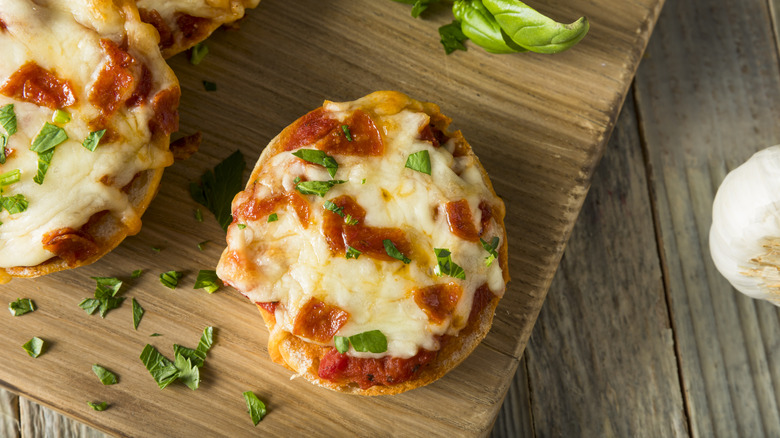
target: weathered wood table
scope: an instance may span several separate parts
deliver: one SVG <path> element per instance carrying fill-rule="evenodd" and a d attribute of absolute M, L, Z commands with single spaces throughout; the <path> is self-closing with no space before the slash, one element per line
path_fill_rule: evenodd
<path fill-rule="evenodd" d="M 704 0 L 667 0 L 602 159 L 591 180 L 589 169 L 583 169 L 583 187 L 590 189 L 547 296 L 492 431 L 494 436 L 780 436 L 780 348 L 780 322 L 775 306 L 738 296 L 713 268 L 707 246 L 711 201 L 723 176 L 757 150 L 780 141 L 780 79 L 775 1 L 763 0 L 717 3 Z M 98 431 L 9 392 L 0 390 L 0 436 L 102 436 Z M 488 167 L 501 168 L 500 156 L 483 159 Z M 595 32 L 596 38 L 609 38 L 610 32 Z M 570 213 L 576 215 L 580 204 L 573 202 Z M 34 394 L 40 398 L 52 402 L 47 394 Z M 515 185 L 502 183 L 500 188 L 511 189 Z M 526 260 L 517 255 L 515 264 Z M 464 434 L 482 433 L 465 429 Z"/>

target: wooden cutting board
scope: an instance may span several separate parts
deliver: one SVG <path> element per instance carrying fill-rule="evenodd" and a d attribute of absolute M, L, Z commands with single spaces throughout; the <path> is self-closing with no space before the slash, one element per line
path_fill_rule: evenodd
<path fill-rule="evenodd" d="M 469 51 L 445 55 L 439 43 L 436 28 L 452 19 L 446 7 L 432 8 L 423 20 L 409 17 L 409 6 L 387 0 L 358 1 L 265 0 L 240 23 L 240 29 L 219 30 L 208 40 L 209 54 L 199 66 L 192 66 L 182 54 L 170 61 L 182 84 L 181 134 L 203 131 L 201 151 L 166 171 L 159 195 L 144 217 L 144 229 L 94 265 L 33 280 L 16 280 L 0 287 L 0 302 L 32 297 L 40 310 L 18 318 L 0 312 L 1 386 L 112 434 L 137 436 L 356 435 L 487 435 L 512 378 L 589 185 L 590 176 L 601 155 L 661 7 L 662 0 L 549 1 L 535 6 L 563 21 L 586 15 L 592 23 L 590 34 L 575 48 L 559 55 L 490 55 L 472 45 Z M 238 148 L 245 154 L 250 169 L 266 143 L 284 127 L 325 100 L 352 100 L 378 89 L 394 89 L 438 104 L 470 141 L 506 203 L 512 281 L 497 311 L 491 334 L 463 364 L 433 385 L 393 397 L 367 398 L 341 395 L 311 385 L 268 360 L 267 332 L 253 304 L 227 287 L 212 295 L 192 289 L 198 269 L 213 269 L 224 246 L 224 233 L 209 213 L 201 224 L 194 217 L 195 205 L 187 185 Z M 137 356 L 148 342 L 171 358 L 173 343 L 194 347 L 206 325 L 216 327 L 216 342 L 201 373 L 202 384 L 196 392 L 178 383 L 160 391 Z M 125 280 L 125 304 L 103 318 L 87 315 L 77 304 L 94 293 L 93 276 L 115 276 Z M 269 414 L 257 427 L 252 426 L 241 393 L 251 390 L 267 403 Z M 34 335 L 45 339 L 49 347 L 45 354 L 32 360 L 20 346 Z M 119 374 L 119 385 L 102 386 L 90 369 L 95 362 Z M 158 274 L 170 269 L 186 273 L 176 290 L 162 286 Z M 134 298 L 147 310 L 138 330 L 133 331 L 130 298 Z M 111 407 L 102 413 L 91 410 L 86 401 L 107 401 Z M 203 80 L 218 84 L 215 92 L 204 91 Z M 143 275 L 134 281 L 129 274 L 143 268 Z M 203 252 L 196 245 L 208 239 Z"/>

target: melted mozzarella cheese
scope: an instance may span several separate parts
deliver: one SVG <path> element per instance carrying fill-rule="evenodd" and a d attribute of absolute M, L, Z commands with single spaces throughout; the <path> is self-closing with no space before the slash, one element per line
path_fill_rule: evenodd
<path fill-rule="evenodd" d="M 108 59 L 100 44 L 102 38 L 117 42 L 128 41 L 130 54 L 149 68 L 155 78 L 150 95 L 178 84 L 159 54 L 152 29 L 125 11 L 119 11 L 112 1 L 84 0 L 13 0 L 4 2 L 0 17 L 7 29 L 0 32 L 0 45 L 4 50 L 4 59 L 0 66 L 0 85 L 25 63 L 33 62 L 71 84 L 77 103 L 66 108 L 73 119 L 63 126 L 69 139 L 56 147 L 43 184 L 33 182 L 37 172 L 38 155 L 28 149 L 45 122 L 51 122 L 54 111 L 50 108 L 0 95 L 0 105 L 13 104 L 19 130 L 9 138 L 7 149 L 13 150 L 5 164 L 0 164 L 0 173 L 21 169 L 21 181 L 3 188 L 3 196 L 24 195 L 30 205 L 25 212 L 14 214 L 0 210 L 0 267 L 35 266 L 53 257 L 53 253 L 43 248 L 42 239 L 46 233 L 63 228 L 79 229 L 95 213 L 107 210 L 133 230 L 140 221 L 123 188 L 140 172 L 172 165 L 172 157 L 167 148 L 167 141 L 153 141 L 147 124 L 154 115 L 151 105 L 145 103 L 131 109 L 123 106 L 107 123 L 119 140 L 100 145 L 93 153 L 81 145 L 90 132 L 89 122 L 99 117 L 101 111 L 89 103 L 89 91 Z"/>
<path fill-rule="evenodd" d="M 438 148 L 418 138 L 420 130 L 430 121 L 426 113 L 406 109 L 397 113 L 372 116 L 385 140 L 385 154 L 380 157 L 362 157 L 334 155 L 339 167 L 334 179 L 349 181 L 333 187 L 324 198 L 309 196 L 312 223 L 304 228 L 291 207 L 281 207 L 277 212 L 279 220 L 268 224 L 264 218 L 246 223 L 247 228 L 229 227 L 227 252 L 234 251 L 258 269 L 235 276 L 222 260 L 217 273 L 255 302 L 278 302 L 275 329 L 291 332 L 300 309 L 312 296 L 349 313 L 349 320 L 336 334 L 346 336 L 378 329 L 389 339 L 387 355 L 404 358 L 414 356 L 420 348 L 434 350 L 439 348 L 437 335 L 456 335 L 468 318 L 475 290 L 486 283 L 496 295 L 504 294 L 505 284 L 501 268 L 497 262 L 488 267 L 483 263 L 488 255 L 479 242 L 468 242 L 451 233 L 444 212 L 434 213 L 448 202 L 466 199 L 477 227 L 481 218 L 479 203 L 502 204 L 485 182 L 473 156 L 453 157 L 454 140 Z M 332 253 L 322 233 L 323 202 L 342 195 L 352 196 L 366 211 L 365 226 L 399 228 L 405 232 L 412 245 L 410 264 L 377 260 L 364 255 L 352 260 Z M 270 158 L 259 174 L 255 196 L 259 201 L 272 193 L 294 190 L 293 178 L 300 174 L 304 180 L 330 180 L 324 167 L 304 164 L 290 152 L 282 152 Z M 439 324 L 433 323 L 414 301 L 413 290 L 426 286 L 454 282 L 464 290 L 453 315 Z M 434 274 L 437 259 L 433 248 L 449 248 L 454 262 L 465 270 L 465 280 Z M 422 150 L 429 151 L 432 167 L 431 176 L 404 167 L 408 156 Z M 368 97 L 352 103 L 327 103 L 323 108 L 342 121 L 356 109 L 371 103 Z M 493 219 L 485 235 L 487 240 L 504 233 Z M 384 355 L 350 351 L 351 356 L 380 357 Z M 234 208 L 246 198 L 242 193 L 234 202 Z"/>

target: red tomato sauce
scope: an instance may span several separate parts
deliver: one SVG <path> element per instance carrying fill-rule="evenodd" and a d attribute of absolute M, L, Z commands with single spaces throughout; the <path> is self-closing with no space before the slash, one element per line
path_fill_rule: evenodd
<path fill-rule="evenodd" d="M 362 390 L 377 385 L 391 385 L 403 383 L 416 377 L 424 366 L 431 362 L 438 353 L 434 351 L 422 350 L 412 357 L 406 359 L 391 357 L 384 357 L 379 359 L 369 358 L 357 358 L 342 354 L 333 348 L 321 358 L 318 370 L 319 378 L 336 382 L 356 382 Z"/>

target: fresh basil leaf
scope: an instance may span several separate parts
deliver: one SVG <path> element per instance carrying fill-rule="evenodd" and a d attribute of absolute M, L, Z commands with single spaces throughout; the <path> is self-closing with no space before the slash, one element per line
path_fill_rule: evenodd
<path fill-rule="evenodd" d="M 141 360 L 158 385 L 161 390 L 176 380 L 179 372 L 175 364 L 158 352 L 157 349 L 149 344 L 147 344 L 140 355 Z"/>
<path fill-rule="evenodd" d="M 37 337 L 34 337 L 31 339 L 22 346 L 24 350 L 28 353 L 28 355 L 34 358 L 38 357 L 43 353 L 45 342 L 41 339 Z"/>
<path fill-rule="evenodd" d="M 362 252 L 350 246 L 347 246 L 347 250 L 345 255 L 346 259 L 355 258 L 353 259 L 358 259 L 361 254 L 362 256 Z"/>
<path fill-rule="evenodd" d="M 92 370 L 98 378 L 99 378 L 103 385 L 112 385 L 117 383 L 117 379 L 116 375 L 112 372 L 101 366 L 97 364 L 93 364 Z"/>
<path fill-rule="evenodd" d="M 497 249 L 500 241 L 498 236 L 495 236 L 489 243 L 480 238 L 480 241 L 483 247 L 490 255 L 485 259 L 485 264 L 489 267 L 498 256 Z"/>
<path fill-rule="evenodd" d="M 94 313 L 100 306 L 100 300 L 88 298 L 79 303 L 79 307 L 81 307 L 86 313 L 90 315 Z"/>
<path fill-rule="evenodd" d="M 387 351 L 387 338 L 380 330 L 373 330 L 354 335 L 349 337 L 349 339 L 355 351 L 362 352 L 381 353 Z"/>
<path fill-rule="evenodd" d="M 352 142 L 353 140 L 350 129 L 348 125 L 341 125 L 341 129 L 344 135 L 348 142 Z"/>
<path fill-rule="evenodd" d="M 108 311 L 117 308 L 121 305 L 125 298 L 123 297 L 108 297 L 105 299 L 100 301 L 100 305 L 99 309 L 101 318 L 104 318 Z"/>
<path fill-rule="evenodd" d="M 324 197 L 327 192 L 334 186 L 338 184 L 343 184 L 347 182 L 346 180 L 330 180 L 328 181 L 306 181 L 297 183 L 295 187 L 301 194 L 309 194 Z"/>
<path fill-rule="evenodd" d="M 391 257 L 401 261 L 405 264 L 409 264 L 412 260 L 408 258 L 398 250 L 394 243 L 388 239 L 384 239 L 383 243 L 386 253 Z"/>
<path fill-rule="evenodd" d="M 205 43 L 200 42 L 191 48 L 190 61 L 191 65 L 198 65 L 205 57 L 209 52 L 209 50 Z"/>
<path fill-rule="evenodd" d="M 98 411 L 103 411 L 107 409 L 109 405 L 105 402 L 92 402 L 88 401 L 87 403 L 93 410 Z"/>
<path fill-rule="evenodd" d="M 92 314 L 99 309 L 101 317 L 104 318 L 108 311 L 117 308 L 121 305 L 125 298 L 116 296 L 122 285 L 122 281 L 114 277 L 90 277 L 96 281 L 96 289 L 94 293 L 94 298 L 85 298 L 79 305 L 87 314 Z"/>
<path fill-rule="evenodd" d="M 453 14 L 460 23 L 463 34 L 476 44 L 491 53 L 507 53 L 524 52 L 528 50 L 520 46 L 511 40 L 502 29 L 494 17 L 483 4 L 481 0 L 456 0 L 453 5 Z"/>
<path fill-rule="evenodd" d="M 123 283 L 122 281 L 115 277 L 90 277 L 96 281 L 96 291 L 95 295 L 97 299 L 104 296 L 116 296 L 120 289 Z"/>
<path fill-rule="evenodd" d="M 101 139 L 106 134 L 106 129 L 102 129 L 102 130 L 90 132 L 85 139 L 82 144 L 82 146 L 91 151 L 94 152 L 99 144 Z"/>
<path fill-rule="evenodd" d="M 0 124 L 6 132 L 9 137 L 17 132 L 17 121 L 14 109 L 14 104 L 6 104 L 0 108 Z"/>
<path fill-rule="evenodd" d="M 144 315 L 145 311 L 141 305 L 137 302 L 135 298 L 132 298 L 132 304 L 133 324 L 134 330 L 137 330 L 139 324 Z"/>
<path fill-rule="evenodd" d="M 9 303 L 9 310 L 13 316 L 19 316 L 35 311 L 36 307 L 34 303 L 31 299 L 27 298 L 18 298 L 16 301 Z"/>
<path fill-rule="evenodd" d="M 27 209 L 29 204 L 25 197 L 21 193 L 16 195 L 7 197 L 5 196 L 0 196 L 0 205 L 4 209 L 10 214 L 15 214 L 23 212 Z"/>
<path fill-rule="evenodd" d="M 332 179 L 335 175 L 338 168 L 338 164 L 335 159 L 324 152 L 316 149 L 299 149 L 291 154 L 305 161 L 325 167 Z"/>
<path fill-rule="evenodd" d="M 21 173 L 20 169 L 13 169 L 13 170 L 0 174 L 0 187 L 7 186 L 17 182 L 20 180 Z"/>
<path fill-rule="evenodd" d="M 446 275 L 456 278 L 465 279 L 465 271 L 458 265 L 452 261 L 450 250 L 439 248 L 433 248 L 437 258 L 437 265 L 434 269 L 434 273 L 439 276 Z"/>
<path fill-rule="evenodd" d="M 178 281 L 183 277 L 183 273 L 173 270 L 160 274 L 160 282 L 165 286 L 171 289 L 175 289 L 178 284 Z"/>
<path fill-rule="evenodd" d="M 266 414 L 266 406 L 252 391 L 247 391 L 243 393 L 244 400 L 245 399 L 250 416 L 252 421 L 255 426 L 261 421 Z"/>
<path fill-rule="evenodd" d="M 455 20 L 449 24 L 441 26 L 438 30 L 440 35 L 441 40 L 440 41 L 445 50 L 446 54 L 450 54 L 456 50 L 461 50 L 465 51 L 466 47 L 463 43 L 468 39 L 462 31 L 460 23 Z"/>
<path fill-rule="evenodd" d="M 278 221 L 278 215 L 277 213 L 273 213 L 269 215 L 267 221 L 268 223 Z"/>
<path fill-rule="evenodd" d="M 52 122 L 60 125 L 65 124 L 71 121 L 71 117 L 70 113 L 66 111 L 61 109 L 57 109 L 53 114 L 52 118 Z"/>
<path fill-rule="evenodd" d="M 222 286 L 222 282 L 217 276 L 215 270 L 200 270 L 197 277 L 196 281 L 194 285 L 194 289 L 204 289 L 210 294 L 215 292 Z"/>
<path fill-rule="evenodd" d="M 205 359 L 205 354 L 209 351 L 213 344 L 214 328 L 210 326 L 205 328 L 197 346 L 196 351 L 202 352 L 204 355 L 204 361 Z"/>
<path fill-rule="evenodd" d="M 335 347 L 338 352 L 342 354 L 346 353 L 349 350 L 350 342 L 348 337 L 336 336 L 334 336 L 334 341 Z"/>
<path fill-rule="evenodd" d="M 218 222 L 226 232 L 232 221 L 231 210 L 231 203 L 234 197 L 242 189 L 243 173 L 246 163 L 242 152 L 238 150 L 214 167 L 213 171 L 209 170 L 202 175 L 199 183 L 190 183 L 190 191 L 192 199 L 208 208 L 215 216 Z"/>
<path fill-rule="evenodd" d="M 173 345 L 174 353 L 175 357 L 181 356 L 185 358 L 190 360 L 193 365 L 198 366 L 202 366 L 205 361 L 206 354 L 195 349 L 190 348 L 186 347 L 176 344 Z"/>
<path fill-rule="evenodd" d="M 39 154 L 52 150 L 58 145 L 67 140 L 68 138 L 67 134 L 64 129 L 45 121 L 44 126 L 43 126 L 32 143 L 30 150 Z"/>
<path fill-rule="evenodd" d="M 176 354 L 174 364 L 178 371 L 178 379 L 191 389 L 194 390 L 198 389 L 200 380 L 199 373 L 199 367 L 192 364 L 191 360 L 180 354 Z"/>
<path fill-rule="evenodd" d="M 426 174 L 431 175 L 431 163 L 429 153 L 427 150 L 422 150 L 409 155 L 406 162 L 405 167 Z"/>
<path fill-rule="evenodd" d="M 37 172 L 36 176 L 33 178 L 34 182 L 40 185 L 43 184 L 44 179 L 53 158 L 54 148 L 45 152 L 39 153 L 38 152 Z"/>
<path fill-rule="evenodd" d="M 323 208 L 327 210 L 331 211 L 343 218 L 345 217 L 345 214 L 343 210 L 343 207 L 339 207 L 339 206 L 330 201 L 326 200 L 323 205 Z"/>

